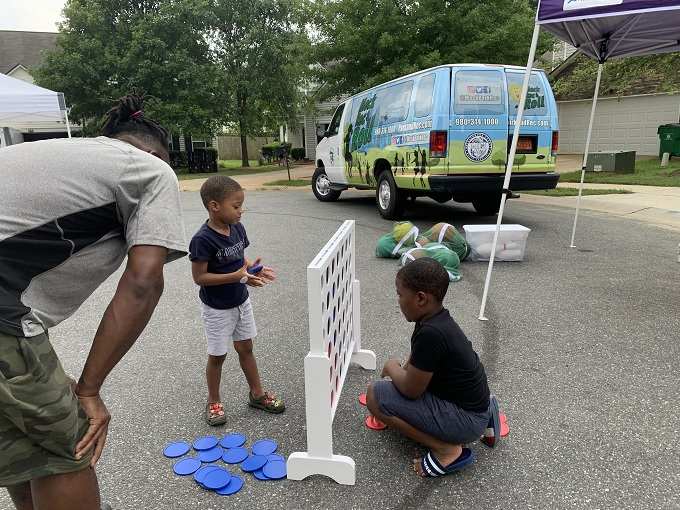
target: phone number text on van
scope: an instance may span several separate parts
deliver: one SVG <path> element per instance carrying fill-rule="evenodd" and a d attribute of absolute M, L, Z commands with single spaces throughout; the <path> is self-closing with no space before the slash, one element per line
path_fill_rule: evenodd
<path fill-rule="evenodd" d="M 495 118 L 456 118 L 454 124 L 457 126 L 495 126 L 499 125 L 499 119 Z"/>

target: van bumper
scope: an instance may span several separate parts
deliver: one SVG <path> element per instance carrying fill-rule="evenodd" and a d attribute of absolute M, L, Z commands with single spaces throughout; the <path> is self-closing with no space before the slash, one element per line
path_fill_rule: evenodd
<path fill-rule="evenodd" d="M 433 175 L 429 176 L 430 189 L 434 192 L 442 192 L 458 194 L 463 193 L 475 194 L 484 193 L 501 193 L 505 174 L 487 175 Z M 513 191 L 542 190 L 554 189 L 559 181 L 559 174 L 552 172 L 548 173 L 532 173 L 512 174 L 509 189 Z"/>

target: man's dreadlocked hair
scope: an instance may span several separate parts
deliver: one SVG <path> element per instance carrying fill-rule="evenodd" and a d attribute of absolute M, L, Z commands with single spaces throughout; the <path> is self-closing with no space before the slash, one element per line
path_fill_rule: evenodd
<path fill-rule="evenodd" d="M 160 144 L 167 152 L 168 148 L 168 131 L 156 122 L 145 117 L 143 109 L 144 97 L 134 94 L 130 94 L 123 97 L 118 100 L 116 105 L 109 110 L 104 117 L 101 129 L 101 134 L 108 137 L 115 137 L 121 134 L 130 134 L 147 142 Z"/>

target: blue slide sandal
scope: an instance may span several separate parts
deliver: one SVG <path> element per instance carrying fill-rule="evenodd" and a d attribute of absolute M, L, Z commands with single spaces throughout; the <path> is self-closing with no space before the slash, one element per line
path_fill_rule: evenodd
<path fill-rule="evenodd" d="M 452 463 L 445 467 L 443 467 L 430 451 L 422 458 L 421 465 L 424 474 L 429 477 L 437 477 L 447 475 L 460 470 L 468 466 L 474 462 L 474 456 L 473 451 L 467 448 L 463 448 L 460 456 Z"/>

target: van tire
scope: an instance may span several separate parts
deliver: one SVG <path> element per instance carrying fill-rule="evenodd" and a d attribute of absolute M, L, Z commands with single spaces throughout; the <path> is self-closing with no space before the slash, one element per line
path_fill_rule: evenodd
<path fill-rule="evenodd" d="M 397 187 L 391 171 L 387 170 L 380 173 L 377 180 L 376 195 L 376 203 L 380 214 L 383 218 L 392 220 L 401 218 L 405 204 L 406 194 Z"/>
<path fill-rule="evenodd" d="M 317 167 L 312 178 L 312 189 L 315 196 L 320 202 L 333 202 L 338 200 L 342 192 L 331 188 L 331 183 L 323 167 Z"/>
<path fill-rule="evenodd" d="M 482 198 L 473 199 L 472 204 L 478 214 L 482 216 L 489 216 L 496 215 L 499 211 L 500 206 L 501 196 L 489 195 Z"/>

